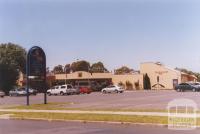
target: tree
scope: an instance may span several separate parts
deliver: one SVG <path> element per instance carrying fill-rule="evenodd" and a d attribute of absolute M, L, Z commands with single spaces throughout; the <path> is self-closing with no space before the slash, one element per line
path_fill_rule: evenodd
<path fill-rule="evenodd" d="M 91 72 L 94 73 L 101 73 L 108 72 L 108 71 L 104 66 L 102 62 L 99 62 L 92 64 L 91 68 Z"/>
<path fill-rule="evenodd" d="M 129 74 L 133 72 L 134 70 L 129 68 L 126 66 L 122 66 L 122 67 L 115 70 L 115 74 L 118 75 L 125 74 Z"/>
<path fill-rule="evenodd" d="M 82 60 L 82 61 L 73 62 L 71 65 L 71 68 L 72 72 L 80 71 L 84 71 L 89 72 L 90 70 L 90 63 L 86 61 Z"/>
<path fill-rule="evenodd" d="M 0 89 L 1 89 L 8 94 L 9 90 L 10 90 L 15 86 L 17 85 L 16 81 L 18 80 L 19 76 L 19 72 L 25 73 L 26 67 L 26 50 L 20 46 L 15 44 L 10 43 L 6 43 L 4 44 L 0 44 Z"/>
<path fill-rule="evenodd" d="M 118 87 L 119 86 L 123 88 L 125 88 L 125 84 L 121 81 L 118 83 Z"/>
<path fill-rule="evenodd" d="M 60 74 L 64 73 L 63 66 L 62 65 L 58 65 L 54 67 L 53 72 L 55 74 Z"/>
<path fill-rule="evenodd" d="M 64 68 L 64 72 L 66 73 L 70 73 L 71 71 L 71 69 L 70 64 L 66 64 Z"/>
<path fill-rule="evenodd" d="M 148 74 L 145 74 L 143 79 L 144 81 L 143 80 L 144 85 L 143 83 L 144 87 L 145 90 L 150 90 L 151 88 L 150 78 L 149 78 Z"/>

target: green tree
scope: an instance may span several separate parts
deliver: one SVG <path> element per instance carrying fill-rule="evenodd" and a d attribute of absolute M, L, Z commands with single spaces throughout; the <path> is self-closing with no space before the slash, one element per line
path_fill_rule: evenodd
<path fill-rule="evenodd" d="M 62 65 L 58 65 L 54 67 L 53 72 L 55 74 L 60 74 L 64 73 L 63 66 Z"/>
<path fill-rule="evenodd" d="M 7 43 L 3 44 L 0 44 L 0 90 L 1 88 L 4 92 L 8 93 L 13 87 L 17 85 L 16 81 L 18 80 L 19 76 L 19 72 L 21 72 L 25 73 L 26 67 L 26 50 L 20 46 L 12 43 Z"/>
<path fill-rule="evenodd" d="M 73 62 L 71 65 L 71 68 L 72 72 L 80 71 L 84 71 L 89 72 L 90 70 L 90 63 L 84 60 L 80 61 Z"/>
<path fill-rule="evenodd" d="M 148 75 L 149 74 L 145 74 L 143 79 L 144 81 L 143 80 L 144 89 L 146 90 L 150 90 L 151 88 L 151 84 L 150 79 Z"/>
<path fill-rule="evenodd" d="M 64 68 L 64 72 L 66 73 L 70 73 L 71 72 L 71 68 L 70 64 L 66 64 Z"/>
<path fill-rule="evenodd" d="M 102 73 L 107 72 L 109 71 L 105 68 L 103 63 L 102 62 L 98 62 L 93 64 L 92 64 L 91 68 L 91 72 L 94 73 Z"/>
<path fill-rule="evenodd" d="M 124 66 L 122 66 L 122 67 L 115 70 L 115 74 L 117 75 L 124 74 L 129 74 L 135 70 L 128 68 L 130 67 Z"/>
<path fill-rule="evenodd" d="M 133 90 L 133 85 L 130 81 L 126 81 L 126 89 L 129 90 Z"/>

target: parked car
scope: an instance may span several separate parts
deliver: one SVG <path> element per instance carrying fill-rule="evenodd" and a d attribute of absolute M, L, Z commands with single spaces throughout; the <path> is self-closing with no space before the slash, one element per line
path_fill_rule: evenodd
<path fill-rule="evenodd" d="M 114 85 L 111 85 L 107 87 L 102 89 L 102 93 L 123 93 L 124 91 L 124 89 L 122 87 Z"/>
<path fill-rule="evenodd" d="M 79 90 L 80 94 L 90 94 L 92 91 L 90 88 L 86 87 L 80 87 Z"/>
<path fill-rule="evenodd" d="M 199 90 L 200 88 L 200 83 L 199 82 L 195 82 L 194 84 L 193 82 L 194 86 L 196 86 Z"/>
<path fill-rule="evenodd" d="M 0 96 L 2 99 L 5 95 L 5 93 L 4 92 L 0 90 Z"/>
<path fill-rule="evenodd" d="M 75 84 L 75 88 L 80 91 L 78 92 L 81 94 L 86 94 L 84 93 L 89 94 L 92 92 L 91 82 L 89 81 L 77 81 Z"/>
<path fill-rule="evenodd" d="M 38 91 L 34 89 L 30 88 L 29 90 L 29 94 L 32 95 L 37 95 Z M 25 90 L 26 90 L 26 89 L 25 88 Z"/>
<path fill-rule="evenodd" d="M 177 91 L 178 92 L 190 91 L 197 92 L 195 91 L 200 91 L 200 87 L 196 85 L 193 83 L 182 83 L 180 84 L 175 87 L 176 92 Z"/>
<path fill-rule="evenodd" d="M 54 95 L 63 95 L 68 94 L 66 95 L 73 94 L 78 94 L 79 92 L 77 89 L 73 88 L 73 86 L 69 84 L 67 84 L 65 85 L 55 86 L 48 90 L 47 89 L 47 93 L 49 96 Z"/>
<path fill-rule="evenodd" d="M 18 88 L 14 89 L 11 89 L 13 90 L 9 91 L 9 95 L 12 96 L 25 96 L 27 93 L 25 89 L 23 88 Z"/>

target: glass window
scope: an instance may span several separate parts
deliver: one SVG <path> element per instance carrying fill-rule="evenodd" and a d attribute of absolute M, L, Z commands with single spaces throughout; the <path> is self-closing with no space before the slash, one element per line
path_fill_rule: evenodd
<path fill-rule="evenodd" d="M 67 87 L 65 86 L 61 86 L 61 89 L 65 89 Z"/>
<path fill-rule="evenodd" d="M 72 86 L 70 85 L 67 86 L 68 89 L 72 89 Z"/>

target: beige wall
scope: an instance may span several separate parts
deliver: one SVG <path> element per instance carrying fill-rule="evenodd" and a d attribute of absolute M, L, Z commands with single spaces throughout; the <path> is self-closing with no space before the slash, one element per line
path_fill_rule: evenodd
<path fill-rule="evenodd" d="M 81 71 L 77 72 L 68 74 L 56 74 L 55 77 L 56 80 L 65 80 L 66 78 L 69 79 L 111 79 L 112 77 L 112 73 L 91 73 L 93 74 L 86 72 Z"/>
<path fill-rule="evenodd" d="M 144 75 L 145 74 L 147 73 L 149 77 L 151 82 L 151 86 L 154 86 L 152 85 L 157 84 L 157 76 L 159 76 L 159 84 L 161 84 L 165 86 L 165 88 L 160 88 L 163 89 L 173 89 L 173 79 L 178 79 L 179 84 L 181 81 L 181 74 L 180 72 L 173 69 L 168 68 L 162 65 L 159 65 L 152 62 L 148 62 L 150 63 L 141 63 L 140 68 L 140 73 Z M 153 88 L 151 89 L 155 89 L 157 88 Z"/>
<path fill-rule="evenodd" d="M 91 76 L 91 73 L 85 72 L 79 71 L 81 72 L 77 72 L 69 74 L 65 75 L 67 74 L 56 74 L 55 77 L 56 80 L 65 80 L 66 78 L 71 80 L 76 79 L 112 79 L 113 84 L 118 85 L 121 81 L 124 85 L 128 80 L 131 84 L 132 83 L 134 89 L 136 88 L 134 83 L 139 81 L 140 90 L 141 89 L 143 88 L 143 75 L 139 74 L 120 75 L 115 75 L 111 73 L 93 73 Z M 80 76 L 81 74 L 81 78 Z"/>
<path fill-rule="evenodd" d="M 115 85 L 117 85 L 121 82 L 125 85 L 128 80 L 131 84 L 132 83 L 134 89 L 136 89 L 135 84 L 137 82 L 139 82 L 139 88 L 142 89 L 143 89 L 143 75 L 139 74 L 129 74 L 125 75 L 113 75 L 112 80 Z"/>

